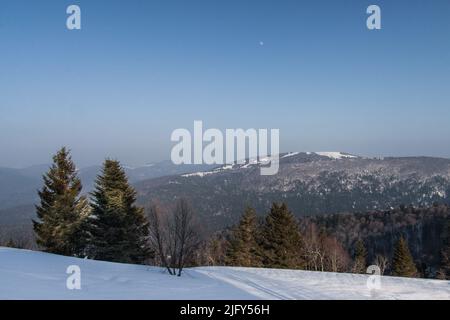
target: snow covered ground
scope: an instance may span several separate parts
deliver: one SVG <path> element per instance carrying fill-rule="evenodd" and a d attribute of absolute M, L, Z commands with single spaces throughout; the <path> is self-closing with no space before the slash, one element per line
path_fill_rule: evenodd
<path fill-rule="evenodd" d="M 170 276 L 159 268 L 144 266 L 120 264 L 72 258 L 32 251 L 4 248 L 0 248 L 0 299 L 181 299 L 192 300 L 201 299 L 248 300 L 263 299 L 450 299 L 450 281 L 444 281 L 382 277 L 381 290 L 369 290 L 366 285 L 368 276 L 362 275 L 267 269 L 216 267 L 189 268 L 181 278 Z M 65 272 L 70 265 L 78 265 L 81 270 L 81 290 L 68 290 L 65 284 L 69 275 Z"/>

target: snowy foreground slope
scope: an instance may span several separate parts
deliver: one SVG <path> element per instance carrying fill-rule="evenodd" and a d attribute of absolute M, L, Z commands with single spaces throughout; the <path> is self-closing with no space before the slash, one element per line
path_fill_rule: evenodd
<path fill-rule="evenodd" d="M 287 270 L 217 267 L 189 268 L 181 278 L 169 276 L 160 268 L 77 259 L 37 252 L 0 247 L 0 299 L 188 299 L 222 299 L 226 300 L 255 299 L 450 299 L 450 281 L 410 279 L 383 277 L 380 290 L 370 291 L 366 285 L 368 276 L 362 275 L 327 273 Z M 81 290 L 68 290 L 66 286 L 67 277 L 66 270 L 71 265 L 78 265 L 81 270 Z"/>

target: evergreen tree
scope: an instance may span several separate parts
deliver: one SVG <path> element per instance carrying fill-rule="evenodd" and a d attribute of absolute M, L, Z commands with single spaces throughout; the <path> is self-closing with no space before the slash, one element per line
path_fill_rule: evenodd
<path fill-rule="evenodd" d="M 92 202 L 93 217 L 90 221 L 89 227 L 92 237 L 89 251 L 92 257 L 99 260 L 128 263 L 143 263 L 148 258 L 150 253 L 148 244 L 149 226 L 147 219 L 142 208 L 135 206 L 136 196 L 136 192 L 129 184 L 125 173 L 118 161 L 110 160 L 105 160 L 102 172 L 97 178 L 95 189 L 92 194 L 93 199 Z"/>
<path fill-rule="evenodd" d="M 84 238 L 80 237 L 81 232 L 80 227 L 90 214 L 90 208 L 87 200 L 84 196 L 80 196 L 82 185 L 76 173 L 76 168 L 67 149 L 63 146 L 53 158 L 53 163 L 48 172 L 43 176 L 44 184 L 43 188 L 38 192 L 40 199 L 40 204 L 36 206 L 38 221 L 33 221 L 34 230 L 37 238 L 38 245 L 42 246 L 46 252 L 65 255 L 82 255 L 84 248 Z"/>
<path fill-rule="evenodd" d="M 297 268 L 302 268 L 304 265 L 302 258 L 302 241 L 299 230 L 299 227 L 296 219 L 284 203 L 281 205 L 274 203 L 269 214 L 268 214 L 263 231 L 263 238 L 262 245 L 264 258 L 263 259 L 264 266 L 275 268 L 288 268 L 292 269 Z"/>
<path fill-rule="evenodd" d="M 401 236 L 397 243 L 394 251 L 393 264 L 393 275 L 403 277 L 414 277 L 418 276 L 418 272 L 409 249 L 407 241 Z"/>
<path fill-rule="evenodd" d="M 356 243 L 355 248 L 353 271 L 353 273 L 358 273 L 362 274 L 366 273 L 367 261 L 367 253 L 366 249 L 362 240 L 358 240 Z"/>
<path fill-rule="evenodd" d="M 257 216 L 255 210 L 247 207 L 237 227 L 233 231 L 232 237 L 230 241 L 226 255 L 226 261 L 228 265 L 244 267 L 257 267 L 261 266 L 261 254 L 258 242 L 258 234 L 259 228 Z"/>
<path fill-rule="evenodd" d="M 444 246 L 441 252 L 441 266 L 439 270 L 437 275 L 439 279 L 446 280 L 450 280 L 450 221 L 448 221 L 446 227 L 446 229 L 444 235 Z"/>
<path fill-rule="evenodd" d="M 11 237 L 7 243 L 6 242 L 6 247 L 12 248 L 16 248 L 16 245 L 12 238 Z"/>

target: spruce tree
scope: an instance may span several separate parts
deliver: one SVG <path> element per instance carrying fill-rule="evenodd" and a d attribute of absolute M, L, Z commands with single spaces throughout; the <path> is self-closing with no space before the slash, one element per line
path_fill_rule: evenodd
<path fill-rule="evenodd" d="M 394 251 L 393 264 L 393 275 L 401 277 L 414 277 L 418 276 L 418 272 L 416 267 L 412 256 L 408 247 L 407 242 L 402 235 L 397 243 Z"/>
<path fill-rule="evenodd" d="M 366 273 L 367 259 L 367 253 L 366 249 L 362 240 L 358 240 L 356 243 L 355 248 L 353 271 L 353 273 L 358 273 L 362 274 Z"/>
<path fill-rule="evenodd" d="M 7 243 L 6 242 L 6 247 L 12 248 L 16 248 L 16 245 L 13 239 L 11 237 Z"/>
<path fill-rule="evenodd" d="M 83 254 L 84 248 L 83 238 L 79 236 L 83 233 L 80 228 L 83 223 L 90 213 L 90 208 L 86 198 L 80 195 L 82 188 L 82 184 L 76 173 L 76 167 L 71 158 L 69 150 L 64 147 L 62 147 L 53 158 L 53 163 L 48 172 L 43 176 L 44 184 L 43 188 L 38 192 L 40 199 L 40 204 L 36 206 L 38 221 L 33 220 L 34 229 L 37 239 L 37 243 L 47 252 L 64 255 L 73 255 L 78 256 Z"/>
<path fill-rule="evenodd" d="M 291 269 L 298 268 L 302 268 L 304 265 L 302 258 L 302 239 L 299 231 L 299 227 L 296 219 L 288 209 L 286 204 L 278 204 L 274 203 L 266 219 L 263 231 L 263 238 L 262 245 L 264 258 L 263 259 L 264 266 L 274 268 L 287 268 Z"/>
<path fill-rule="evenodd" d="M 226 255 L 226 263 L 231 266 L 250 267 L 257 267 L 261 266 L 261 253 L 258 241 L 259 237 L 258 234 L 259 228 L 257 216 L 255 210 L 247 207 L 237 227 L 233 231 Z"/>
<path fill-rule="evenodd" d="M 438 278 L 444 280 L 450 280 L 450 221 L 448 221 L 446 225 L 446 229 L 444 235 L 444 246 L 441 252 L 441 265 L 437 275 Z"/>
<path fill-rule="evenodd" d="M 94 259 L 126 263 L 143 263 L 150 254 L 148 245 L 149 225 L 143 209 L 135 205 L 136 197 L 136 192 L 129 184 L 125 173 L 118 161 L 110 160 L 105 160 L 101 174 L 97 177 L 95 189 L 92 193 L 92 218 L 89 226 L 92 236 L 89 252 Z"/>

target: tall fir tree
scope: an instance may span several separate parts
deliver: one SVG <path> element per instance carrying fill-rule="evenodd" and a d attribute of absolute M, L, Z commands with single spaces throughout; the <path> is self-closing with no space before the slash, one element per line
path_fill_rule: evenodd
<path fill-rule="evenodd" d="M 107 159 L 104 163 L 101 174 L 97 177 L 95 189 L 92 193 L 92 218 L 90 222 L 89 229 L 92 235 L 89 252 L 94 259 L 126 263 L 144 263 L 150 254 L 148 241 L 149 229 L 149 224 L 143 209 L 135 205 L 136 197 L 136 192 L 129 184 L 126 175 L 119 162 Z"/>
<path fill-rule="evenodd" d="M 233 231 L 231 240 L 230 240 L 226 254 L 226 263 L 231 266 L 250 267 L 257 267 L 261 266 L 261 250 L 259 244 L 259 228 L 258 219 L 255 210 L 247 207 L 238 225 Z"/>
<path fill-rule="evenodd" d="M 302 256 L 302 240 L 297 221 L 293 214 L 287 208 L 286 204 L 278 204 L 274 203 L 266 219 L 263 231 L 262 247 L 263 251 L 263 262 L 265 267 L 295 269 L 304 267 L 304 262 Z"/>
<path fill-rule="evenodd" d="M 352 270 L 353 273 L 358 273 L 362 274 L 366 273 L 367 261 L 367 252 L 363 241 L 359 239 L 356 243 L 355 247 L 354 260 L 354 264 Z"/>
<path fill-rule="evenodd" d="M 63 146 L 53 158 L 53 163 L 48 172 L 43 176 L 44 184 L 43 188 L 38 192 L 40 199 L 40 204 L 36 206 L 38 220 L 33 220 L 34 229 L 37 239 L 37 243 L 47 252 L 64 255 L 82 256 L 84 251 L 85 244 L 83 234 L 82 226 L 84 222 L 88 217 L 90 213 L 90 208 L 86 197 L 80 195 L 82 188 L 82 184 L 76 173 L 76 167 L 71 158 L 69 150 Z"/>
<path fill-rule="evenodd" d="M 409 249 L 407 242 L 402 235 L 398 241 L 395 247 L 393 261 L 393 275 L 401 277 L 418 277 L 418 272 L 412 256 Z"/>

